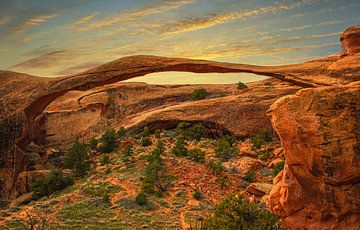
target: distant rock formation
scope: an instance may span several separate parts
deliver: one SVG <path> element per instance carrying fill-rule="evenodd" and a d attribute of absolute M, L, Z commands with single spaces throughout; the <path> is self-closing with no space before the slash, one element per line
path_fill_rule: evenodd
<path fill-rule="evenodd" d="M 155 85 L 148 85 L 144 83 L 117 83 L 99 87 L 86 91 L 72 91 L 57 99 L 48 106 L 44 113 L 44 127 L 46 125 L 47 145 L 66 149 L 77 138 L 87 141 L 94 136 L 98 136 L 110 127 L 118 128 L 122 126 L 126 128 L 130 134 L 140 131 L 146 126 L 152 131 L 159 129 L 166 129 L 175 128 L 178 122 L 182 121 L 202 123 L 211 133 L 216 136 L 227 132 L 237 136 L 254 136 L 262 127 L 272 131 L 271 123 L 266 111 L 274 101 L 283 96 L 295 93 L 300 87 L 290 85 L 275 79 L 269 79 L 248 84 L 248 89 L 238 90 L 236 84 L 220 85 L 171 85 L 167 86 Z M 191 94 L 196 88 L 205 88 L 209 94 L 208 99 L 193 102 Z M 267 82 L 271 82 L 271 86 L 264 85 Z"/>

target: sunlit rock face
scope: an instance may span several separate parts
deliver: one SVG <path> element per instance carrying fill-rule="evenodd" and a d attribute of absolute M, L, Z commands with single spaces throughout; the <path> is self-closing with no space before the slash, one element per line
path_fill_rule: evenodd
<path fill-rule="evenodd" d="M 360 213 L 360 125 L 360 82 L 340 87 L 325 87 L 301 90 L 295 95 L 284 97 L 273 104 L 269 112 L 271 117 L 273 126 L 280 137 L 285 153 L 286 163 L 284 171 L 277 176 L 274 181 L 274 187 L 271 192 L 269 202 L 270 208 L 273 213 L 282 217 L 285 224 L 291 229 L 358 229 Z"/>
<path fill-rule="evenodd" d="M 300 87 L 290 85 L 275 79 L 270 79 L 248 84 L 248 89 L 238 90 L 236 84 L 216 85 L 170 85 L 166 86 L 158 85 L 150 85 L 143 83 L 116 83 L 86 91 L 72 91 L 57 99 L 46 108 L 44 115 L 46 117 L 47 145 L 57 147 L 66 150 L 73 141 L 79 137 L 88 142 L 92 137 L 100 135 L 111 127 L 115 128 L 124 127 L 131 133 L 138 132 L 147 127 L 152 131 L 159 129 L 168 129 L 175 128 L 180 121 L 201 123 L 207 128 L 211 135 L 221 135 L 227 132 L 237 136 L 254 136 L 262 127 L 272 131 L 270 119 L 265 113 L 272 103 L 283 96 L 295 93 Z M 192 101 L 192 92 L 199 88 L 205 88 L 209 94 L 207 99 L 196 101 Z M 272 82 L 270 86 L 265 85 L 266 82 Z"/>
<path fill-rule="evenodd" d="M 352 55 L 360 52 L 360 26 L 353 26 L 344 31 L 341 35 L 340 39 L 342 46 L 342 52 L 344 55 L 348 55 L 348 54 Z"/>

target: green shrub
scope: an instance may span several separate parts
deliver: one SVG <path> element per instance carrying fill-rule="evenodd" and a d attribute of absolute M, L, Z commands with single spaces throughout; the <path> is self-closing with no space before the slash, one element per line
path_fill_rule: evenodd
<path fill-rule="evenodd" d="M 245 180 L 250 183 L 255 181 L 255 179 L 256 173 L 254 171 L 250 170 L 246 175 L 244 178 L 244 180 Z"/>
<path fill-rule="evenodd" d="M 135 197 L 135 201 L 138 205 L 143 206 L 141 205 L 146 205 L 148 203 L 146 194 L 143 192 L 139 192 L 137 196 Z"/>
<path fill-rule="evenodd" d="M 161 130 L 157 129 L 158 130 L 155 130 L 154 134 L 156 138 L 160 138 L 161 134 Z"/>
<path fill-rule="evenodd" d="M 100 163 L 102 167 L 103 166 L 109 164 L 110 160 L 109 159 L 109 155 L 102 155 L 100 159 Z"/>
<path fill-rule="evenodd" d="M 83 176 L 87 174 L 87 173 L 90 169 L 90 162 L 86 147 L 86 145 L 82 144 L 80 144 L 78 140 L 74 142 L 74 143 L 67 154 L 65 155 L 64 162 L 66 168 L 72 169 L 75 175 L 78 176 Z"/>
<path fill-rule="evenodd" d="M 143 147 L 150 146 L 152 143 L 151 139 L 148 137 L 143 137 L 142 139 L 141 137 L 141 142 L 140 142 Z"/>
<path fill-rule="evenodd" d="M 272 86 L 273 85 L 272 82 L 265 82 L 264 85 L 267 86 Z"/>
<path fill-rule="evenodd" d="M 279 218 L 271 214 L 269 211 L 261 209 L 260 205 L 253 204 L 248 201 L 241 196 L 232 194 L 230 194 L 223 199 L 222 202 L 216 205 L 214 214 L 203 222 L 203 229 L 208 230 L 216 230 L 220 229 L 229 230 L 235 229 L 270 230 L 279 230 L 283 229 L 280 222 Z"/>
<path fill-rule="evenodd" d="M 271 154 L 270 150 L 259 150 L 261 151 L 257 151 L 257 154 L 260 159 L 260 160 L 265 161 L 269 160 L 271 158 Z"/>
<path fill-rule="evenodd" d="M 197 88 L 199 89 L 195 89 L 192 93 L 192 100 L 200 100 L 205 99 L 208 95 L 208 93 L 206 89 L 202 88 Z"/>
<path fill-rule="evenodd" d="M 251 140 L 252 140 L 253 147 L 258 149 L 262 147 L 261 146 L 265 144 L 265 141 L 258 135 L 254 136 Z"/>
<path fill-rule="evenodd" d="M 111 204 L 111 202 L 109 192 L 105 191 L 102 197 L 102 199 L 105 205 L 106 204 Z"/>
<path fill-rule="evenodd" d="M 261 128 L 258 133 L 259 136 L 260 134 L 260 136 L 265 142 L 269 142 L 272 141 L 272 135 L 271 131 L 266 128 Z"/>
<path fill-rule="evenodd" d="M 121 139 L 125 137 L 126 137 L 126 129 L 124 127 L 120 127 L 118 131 L 116 133 L 118 138 Z"/>
<path fill-rule="evenodd" d="M 195 190 L 192 195 L 194 199 L 199 200 L 201 200 L 203 197 L 202 193 L 198 190 Z"/>
<path fill-rule="evenodd" d="M 226 184 L 228 183 L 228 179 L 227 179 L 223 177 L 219 177 L 214 181 L 218 183 L 219 183 L 222 189 L 225 188 Z"/>
<path fill-rule="evenodd" d="M 191 159 L 196 162 L 204 162 L 204 160 L 206 153 L 200 149 L 199 148 L 196 148 L 192 149 L 188 151 L 188 155 L 190 158 Z"/>
<path fill-rule="evenodd" d="M 110 193 L 114 193 L 120 190 L 121 188 L 109 182 L 105 181 L 100 182 L 96 183 L 93 183 L 90 181 L 84 185 L 81 189 L 80 191 L 84 194 L 91 197 L 103 197 L 105 193 L 112 194 Z"/>
<path fill-rule="evenodd" d="M 100 140 L 101 140 L 101 144 L 99 150 L 102 153 L 109 153 L 117 149 L 118 145 L 117 144 L 117 135 L 115 130 L 113 129 L 108 129 L 102 136 Z"/>
<path fill-rule="evenodd" d="M 134 163 L 134 147 L 131 145 L 126 145 L 124 151 L 122 153 L 122 160 L 126 163 Z"/>
<path fill-rule="evenodd" d="M 175 145 L 172 149 L 172 153 L 177 156 L 187 156 L 188 154 L 188 150 L 185 145 L 185 139 L 183 137 L 179 137 L 176 141 Z"/>
<path fill-rule="evenodd" d="M 258 134 L 253 137 L 252 140 L 253 147 L 258 149 L 262 147 L 261 146 L 267 143 L 272 141 L 272 135 L 271 131 L 266 128 L 261 128 L 258 132 Z"/>
<path fill-rule="evenodd" d="M 221 162 L 220 162 L 216 160 L 211 160 L 206 164 L 208 168 L 209 168 L 213 171 L 215 175 L 221 174 L 224 170 L 225 169 Z"/>
<path fill-rule="evenodd" d="M 279 172 L 281 172 L 283 170 L 285 163 L 286 162 L 282 161 L 280 162 L 279 162 L 276 164 L 275 165 L 272 169 L 274 177 L 275 176 L 277 176 Z"/>
<path fill-rule="evenodd" d="M 135 135 L 136 139 L 140 139 L 144 138 L 149 137 L 149 130 L 147 126 L 145 126 L 143 130 L 144 131 L 142 131 L 139 133 L 138 133 Z"/>
<path fill-rule="evenodd" d="M 65 175 L 64 174 L 61 169 L 57 168 L 52 168 L 49 175 L 48 175 L 44 178 L 37 178 L 32 182 L 31 186 L 31 190 L 34 194 L 34 198 L 39 198 L 44 196 L 48 196 L 56 191 L 64 188 L 72 184 L 73 183 L 73 179 L 69 176 Z"/>
<path fill-rule="evenodd" d="M 199 124 L 196 124 L 184 130 L 183 134 L 186 139 L 189 140 L 195 140 L 199 141 L 201 138 L 206 137 L 206 129 L 203 125 Z"/>
<path fill-rule="evenodd" d="M 90 138 L 92 139 L 90 140 L 89 145 L 90 149 L 95 150 L 97 149 L 98 142 L 99 141 L 94 138 Z"/>
<path fill-rule="evenodd" d="M 223 161 L 227 161 L 232 157 L 238 154 L 239 152 L 239 150 L 235 147 L 231 146 L 231 144 L 227 141 L 224 139 L 219 139 L 217 145 L 214 152 L 216 157 L 222 160 Z"/>
<path fill-rule="evenodd" d="M 237 83 L 237 89 L 241 90 L 244 89 L 248 88 L 247 85 L 240 81 Z"/>

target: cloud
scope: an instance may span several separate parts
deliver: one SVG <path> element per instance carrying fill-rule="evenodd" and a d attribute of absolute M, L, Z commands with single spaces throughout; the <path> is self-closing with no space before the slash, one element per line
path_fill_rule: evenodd
<path fill-rule="evenodd" d="M 273 44 L 282 44 L 291 42 L 295 42 L 307 40 L 322 38 L 335 36 L 339 36 L 340 32 L 333 32 L 335 33 L 319 34 L 304 36 L 299 36 L 291 37 L 284 39 L 271 41 L 268 43 Z"/>
<path fill-rule="evenodd" d="M 41 15 L 31 18 L 28 19 L 19 25 L 14 28 L 13 31 L 13 32 L 18 33 L 20 33 L 34 26 L 39 25 L 47 21 L 60 15 L 59 13 L 50 13 L 52 14 L 42 15 Z"/>
<path fill-rule="evenodd" d="M 2 17 L 4 18 L 0 18 L 0 25 L 3 25 L 7 23 L 8 21 L 9 23 L 10 17 Z"/>
<path fill-rule="evenodd" d="M 142 18 L 148 16 L 166 11 L 180 7 L 188 4 L 193 2 L 193 0 L 178 0 L 174 1 L 161 1 L 157 4 L 151 5 L 149 6 L 136 9 L 127 13 L 123 13 L 119 15 L 115 16 L 107 17 L 97 21 L 89 25 L 85 28 L 83 29 L 86 30 L 92 28 L 97 28 L 110 27 L 119 23 L 127 22 Z"/>
<path fill-rule="evenodd" d="M 81 18 L 77 21 L 75 23 L 76 25 L 84 23 L 92 19 L 100 13 L 92 13 L 94 14 L 87 15 Z"/>
<path fill-rule="evenodd" d="M 72 66 L 68 68 L 66 68 L 56 73 L 55 75 L 67 75 L 79 73 L 79 72 L 84 71 L 89 69 L 100 65 L 104 63 L 101 62 L 86 62 L 88 63 L 83 63 L 79 65 Z"/>
<path fill-rule="evenodd" d="M 303 26 L 294 27 L 284 28 L 277 30 L 280 32 L 290 32 L 302 30 L 306 29 L 320 26 L 324 26 L 340 24 L 345 22 L 345 20 L 337 20 L 335 21 L 327 21 L 315 24 L 301 25 Z"/>
<path fill-rule="evenodd" d="M 338 46 L 338 43 L 328 43 L 316 45 L 295 46 L 285 47 L 274 47 L 268 46 L 267 47 L 268 43 L 264 43 L 260 44 L 247 45 L 241 44 L 225 44 L 220 47 L 213 47 L 213 46 L 191 49 L 182 51 L 170 56 L 178 56 L 190 58 L 203 59 L 212 59 L 228 57 L 245 57 L 267 55 L 272 55 L 276 54 L 293 52 L 309 50 L 316 49 L 333 46 Z"/>
<path fill-rule="evenodd" d="M 237 12 L 233 12 L 218 14 L 211 15 L 207 17 L 203 18 L 195 18 L 186 20 L 182 20 L 175 23 L 171 23 L 164 26 L 165 34 L 169 35 L 187 32 L 206 28 L 226 23 L 247 18 L 254 16 L 262 15 L 270 13 L 274 14 L 281 11 L 285 10 L 289 10 L 300 6 L 306 4 L 310 4 L 314 1 L 308 0 L 303 0 L 290 3 L 277 3 L 273 5 L 262 7 L 257 8 L 250 10 Z"/>
<path fill-rule="evenodd" d="M 58 50 L 46 53 L 36 57 L 29 59 L 25 61 L 12 66 L 7 69 L 27 69 L 42 68 L 46 68 L 56 66 L 76 56 L 75 52 L 65 49 L 61 50 Z"/>

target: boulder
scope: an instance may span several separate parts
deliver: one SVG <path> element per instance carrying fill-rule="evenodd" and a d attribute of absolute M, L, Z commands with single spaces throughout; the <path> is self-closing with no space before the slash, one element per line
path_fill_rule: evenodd
<path fill-rule="evenodd" d="M 261 196 L 267 195 L 269 194 L 273 186 L 272 184 L 262 183 L 251 183 L 246 189 L 247 192 L 258 197 L 263 197 Z"/>
<path fill-rule="evenodd" d="M 27 193 L 20 196 L 10 202 L 9 207 L 14 207 L 29 203 L 33 198 L 33 192 L 29 192 L 31 193 Z"/>

